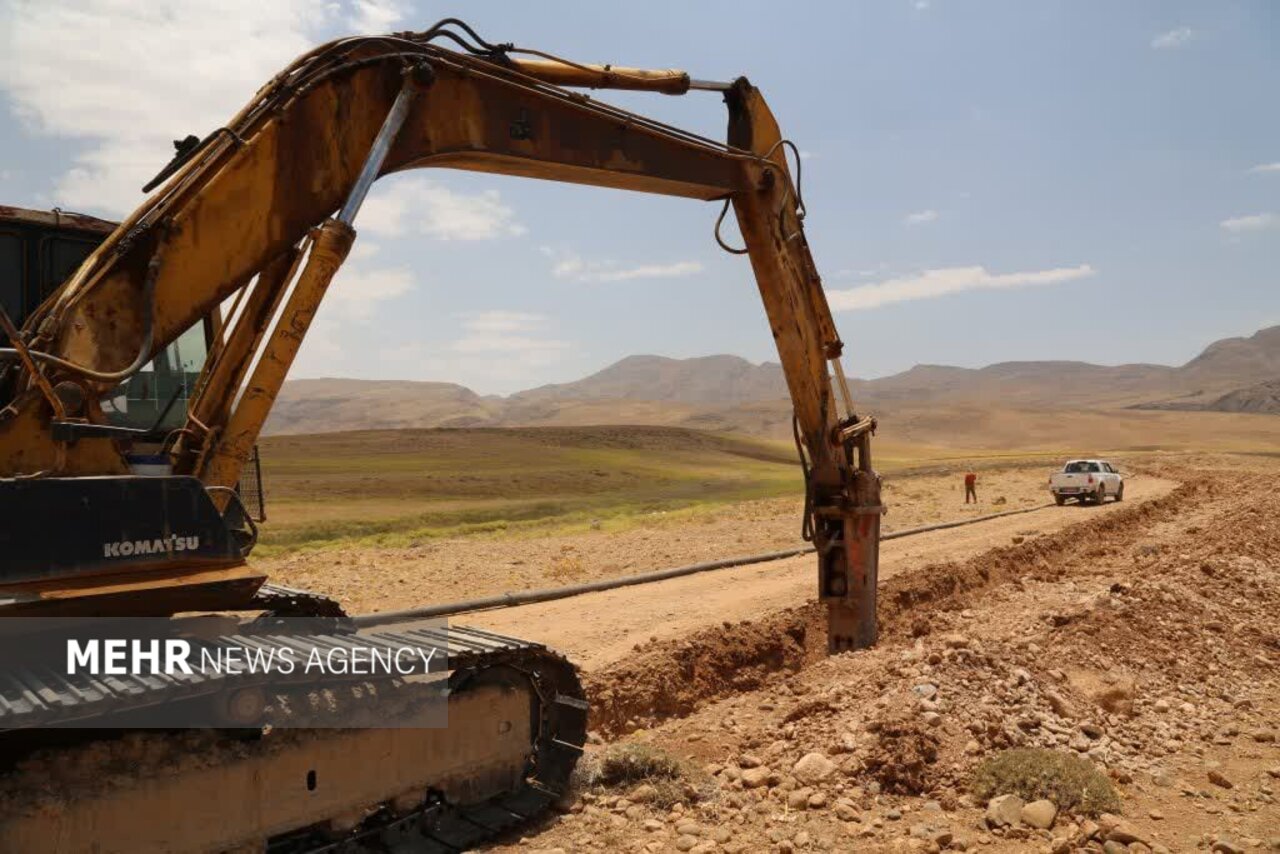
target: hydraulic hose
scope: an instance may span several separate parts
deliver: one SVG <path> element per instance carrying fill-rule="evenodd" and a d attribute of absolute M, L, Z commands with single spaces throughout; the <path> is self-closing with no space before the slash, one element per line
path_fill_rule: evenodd
<path fill-rule="evenodd" d="M 137 355 L 132 363 L 119 371 L 103 372 L 75 364 L 53 354 L 34 350 L 27 350 L 28 355 L 35 361 L 51 364 L 92 380 L 107 383 L 117 383 L 126 380 L 146 365 L 150 357 L 154 341 L 154 298 L 161 258 L 157 254 L 149 263 L 143 289 L 145 302 L 143 340 Z M 0 348 L 0 358 L 19 358 L 22 354 L 15 348 Z"/>

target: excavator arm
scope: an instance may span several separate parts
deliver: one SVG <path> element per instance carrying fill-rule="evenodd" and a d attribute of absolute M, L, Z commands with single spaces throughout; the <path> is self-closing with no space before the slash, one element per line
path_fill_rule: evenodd
<path fill-rule="evenodd" d="M 0 415 L 0 477 L 74 478 L 128 473 L 123 449 L 138 438 L 107 426 L 99 400 L 186 330 L 228 308 L 180 431 L 163 438 L 177 474 L 198 478 L 222 511 L 327 287 L 353 243 L 355 214 L 375 177 L 414 168 L 447 167 L 671 195 L 732 205 L 744 247 L 754 272 L 794 405 L 796 437 L 807 484 L 805 531 L 818 549 L 820 596 L 830 604 L 829 647 L 833 652 L 870 645 L 875 639 L 875 585 L 880 513 L 879 481 L 871 466 L 870 439 L 875 423 L 856 415 L 840 363 L 842 348 L 803 230 L 803 203 L 786 155 L 789 145 L 760 93 L 744 78 L 725 84 L 694 81 L 682 72 L 580 65 L 507 45 L 490 45 L 451 21 L 424 32 L 338 40 L 306 54 L 266 84 L 228 125 L 189 145 L 160 176 L 159 187 L 25 324 L 8 357 L 12 399 Z M 599 102 L 563 87 L 636 89 L 679 94 L 695 89 L 721 90 L 730 112 L 726 145 Z M 450 38 L 460 51 L 438 45 Z"/>

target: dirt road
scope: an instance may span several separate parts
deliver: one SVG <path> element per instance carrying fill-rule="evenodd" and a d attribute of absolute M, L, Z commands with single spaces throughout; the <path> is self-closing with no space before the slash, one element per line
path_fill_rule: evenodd
<path fill-rule="evenodd" d="M 741 555 L 798 547 L 803 498 L 798 483 L 794 496 L 711 506 L 685 512 L 653 512 L 623 520 L 564 530 L 509 532 L 422 540 L 403 547 L 374 547 L 360 544 L 306 551 L 254 562 L 278 583 L 323 593 L 340 601 L 350 612 L 360 614 L 460 601 L 470 598 L 584 582 Z M 1013 509 L 1034 507 L 1046 502 L 1045 465 L 1013 464 L 979 470 L 979 504 L 963 504 L 960 472 L 931 470 L 896 473 L 885 478 L 885 497 L 892 510 L 883 522 L 886 532 Z"/>
<path fill-rule="evenodd" d="M 814 597 L 816 570 L 811 555 L 771 563 L 724 570 L 538 604 L 461 616 L 456 621 L 543 642 L 560 650 L 587 671 L 621 661 L 636 644 L 655 638 L 672 638 L 724 622 L 754 619 L 778 609 L 801 604 Z M 885 580 L 919 565 L 944 560 L 963 560 L 1000 545 L 1009 545 L 1015 537 L 1034 538 L 1136 503 L 1164 496 L 1176 485 L 1171 481 L 1150 477 L 1134 478 L 1126 487 L 1126 502 L 1099 507 L 1067 505 L 887 542 L 881 546 L 881 579 Z"/>

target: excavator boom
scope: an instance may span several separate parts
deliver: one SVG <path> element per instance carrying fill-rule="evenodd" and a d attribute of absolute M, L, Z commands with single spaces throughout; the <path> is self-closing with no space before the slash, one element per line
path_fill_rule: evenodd
<path fill-rule="evenodd" d="M 684 72 L 586 66 L 461 37 L 446 24 L 421 33 L 339 40 L 310 52 L 272 79 L 229 124 L 189 147 L 156 193 L 118 229 L 25 325 L 22 348 L 38 368 L 15 379 L 15 398 L 0 425 L 0 476 L 125 475 L 120 435 L 102 429 L 101 396 L 171 341 L 237 295 L 244 308 L 216 340 L 186 424 L 172 445 L 175 474 L 198 478 L 223 510 L 312 317 L 354 237 L 352 219 L 373 177 L 414 168 L 443 166 L 732 203 L 767 313 L 794 405 L 810 503 L 805 529 L 820 547 L 820 595 L 832 603 L 832 650 L 866 645 L 874 639 L 875 548 L 881 502 L 868 448 L 872 423 L 855 416 L 839 364 L 842 349 L 803 230 L 803 202 L 787 161 L 788 144 L 760 92 L 745 80 L 698 86 L 722 90 L 729 110 L 728 144 L 715 142 L 575 94 L 555 84 L 685 92 L 694 84 Z M 446 32 L 469 50 L 451 51 L 434 43 Z"/>
<path fill-rule="evenodd" d="M 805 535 L 815 543 L 819 564 L 818 596 L 829 604 L 829 650 L 835 653 L 875 642 L 875 594 L 881 501 L 869 448 L 875 420 L 856 413 L 840 361 L 843 350 L 804 232 L 799 162 L 760 92 L 745 77 L 725 83 L 694 80 L 686 72 L 577 64 L 537 51 L 486 42 L 460 21 L 446 20 L 424 32 L 342 39 L 314 49 L 272 78 L 236 116 L 201 140 L 191 136 L 148 188 L 155 190 L 16 331 L 0 354 L 0 499 L 17 519 L 36 497 L 45 516 L 95 533 L 44 547 L 38 533 L 24 533 L 24 561 L 7 563 L 0 574 L 0 613 L 171 615 L 180 611 L 257 609 L 280 598 L 246 562 L 256 536 L 234 489 L 319 305 L 357 236 L 358 212 L 373 180 L 416 168 L 445 167 L 676 196 L 722 204 L 714 235 L 724 249 L 749 258 L 793 401 L 795 432 L 806 487 Z M 108 403 L 116 389 L 187 332 L 201 325 L 212 332 L 209 352 L 176 430 L 114 424 Z M 589 98 L 573 88 L 615 88 L 679 95 L 702 90 L 720 92 L 729 110 L 727 142 L 714 141 Z M 163 459 L 172 473 L 139 478 L 130 463 L 139 448 Z M 732 248 L 720 234 L 730 206 L 744 245 Z"/>

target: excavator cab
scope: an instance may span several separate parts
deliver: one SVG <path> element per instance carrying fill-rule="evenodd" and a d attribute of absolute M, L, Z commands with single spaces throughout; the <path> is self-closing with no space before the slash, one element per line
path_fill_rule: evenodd
<path fill-rule="evenodd" d="M 182 533 L 180 545 L 216 563 L 237 562 L 246 550 L 242 533 L 264 517 L 256 449 L 242 475 L 251 499 L 230 502 L 225 513 L 219 514 L 196 479 L 173 477 L 163 437 L 183 427 L 215 330 L 216 317 L 210 316 L 198 321 L 163 348 L 137 372 L 110 390 L 99 403 L 109 427 L 136 431 L 119 439 L 131 476 L 96 479 L 82 482 L 54 477 L 14 482 L 9 498 L 17 513 L 52 521 L 71 533 L 51 545 L 44 525 L 11 524 L 5 538 L 4 584 L 25 585 L 36 600 L 46 579 L 73 576 L 90 578 L 129 551 L 156 545 L 138 537 L 139 519 L 154 516 L 139 510 L 164 506 L 167 525 Z M 118 224 L 82 214 L 0 207 L 0 305 L 15 328 L 20 328 L 114 230 Z M 0 394 L 12 398 L 20 364 L 12 361 L 0 375 Z M 7 604 L 21 608 L 27 594 L 6 589 Z M 0 329 L 0 346 L 10 346 L 9 336 Z M 126 584 L 121 597 L 140 593 Z"/>
<path fill-rule="evenodd" d="M 29 315 L 64 282 L 116 227 L 116 223 L 80 214 L 69 214 L 56 210 L 49 212 L 11 207 L 0 207 L 0 305 L 16 326 L 21 327 Z"/>
<path fill-rule="evenodd" d="M 0 305 L 16 327 L 21 328 L 33 312 L 62 285 L 119 224 L 83 214 L 0 206 Z M 179 430 L 186 421 L 187 401 L 193 397 L 216 328 L 217 318 L 211 316 L 197 322 L 159 352 L 153 360 L 131 377 L 117 386 L 99 403 L 110 425 L 159 432 Z M 255 446 L 237 489 L 252 520 L 260 522 L 266 518 L 258 450 Z M 162 459 L 165 450 L 159 443 L 135 442 L 128 455 L 135 474 L 162 475 L 168 463 Z M 8 337 L 0 329 L 0 346 L 9 346 Z"/>
<path fill-rule="evenodd" d="M 29 316 L 69 277 L 118 225 L 112 222 L 85 215 L 7 207 L 0 209 L 0 304 L 15 326 L 21 328 Z M 211 319 L 206 319 L 187 330 L 159 353 L 153 361 L 117 387 L 100 402 L 105 414 L 112 425 L 135 428 L 180 429 L 185 419 L 185 405 L 202 368 L 211 335 Z"/>

